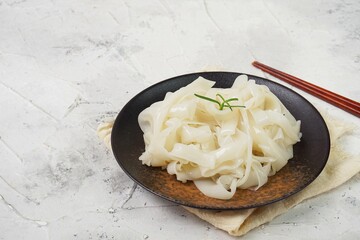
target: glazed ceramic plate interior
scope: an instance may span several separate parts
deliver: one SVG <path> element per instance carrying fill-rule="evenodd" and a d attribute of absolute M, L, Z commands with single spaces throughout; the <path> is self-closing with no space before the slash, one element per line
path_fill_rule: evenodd
<path fill-rule="evenodd" d="M 229 88 L 240 73 L 226 72 L 203 72 L 179 76 L 163 81 L 148 88 L 137 95 L 126 104 L 117 117 L 113 127 L 111 140 L 113 152 L 117 161 L 126 174 L 142 187 L 163 198 L 178 204 L 196 208 L 225 210 L 254 208 L 275 202 L 286 198 L 302 190 L 318 176 L 326 164 L 330 149 L 330 140 L 327 126 L 318 111 L 303 97 L 286 87 L 266 79 L 246 74 L 258 84 L 266 85 L 282 102 L 289 110 L 297 120 L 301 120 L 301 128 L 302 136 L 301 141 L 294 146 L 294 156 L 285 167 L 269 179 L 267 183 L 256 191 L 238 189 L 231 200 L 221 200 L 208 197 L 201 193 L 191 181 L 184 183 L 177 181 L 174 176 L 159 168 L 144 166 L 138 157 L 144 152 L 143 134 L 138 123 L 138 114 L 154 102 L 162 100 L 167 92 L 173 92 L 195 80 L 200 76 L 216 82 L 214 87 Z"/>

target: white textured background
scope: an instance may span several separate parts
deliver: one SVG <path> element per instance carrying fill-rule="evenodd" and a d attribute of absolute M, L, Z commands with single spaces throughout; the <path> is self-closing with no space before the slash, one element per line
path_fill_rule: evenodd
<path fill-rule="evenodd" d="M 137 93 L 153 83 L 184 73 L 218 69 L 248 73 L 263 76 L 262 72 L 252 67 L 251 63 L 254 59 L 351 98 L 360 101 L 360 2 L 356 0 L 336 1 L 275 1 L 162 0 L 135 1 L 125 0 L 77 0 L 0 0 L 0 239 L 188 239 L 234 239 L 225 233 L 198 219 L 181 208 L 152 195 L 137 187 L 122 171 L 111 154 L 97 138 L 95 132 L 98 123 L 109 117 L 114 117 L 126 102 Z M 246 235 L 244 239 L 360 239 L 360 174 L 336 190 L 305 202 L 292 210 Z M 355 117 L 297 90 L 316 105 L 335 115 L 359 126 L 360 121 Z M 350 151 L 359 152 L 360 139 L 358 134 L 343 140 Z"/>

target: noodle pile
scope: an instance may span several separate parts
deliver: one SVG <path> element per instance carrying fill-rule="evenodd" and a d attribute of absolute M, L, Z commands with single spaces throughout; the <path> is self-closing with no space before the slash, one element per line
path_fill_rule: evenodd
<path fill-rule="evenodd" d="M 287 164 L 288 160 L 293 157 L 293 145 L 301 139 L 300 122 L 296 120 L 275 95 L 265 85 L 258 85 L 252 80 L 248 80 L 247 75 L 240 75 L 230 89 L 212 88 L 215 83 L 200 77 L 190 84 L 174 92 L 168 92 L 164 100 L 153 104 L 139 114 L 138 120 L 140 127 L 144 134 L 145 151 L 139 158 L 145 165 L 165 168 L 169 174 L 176 175 L 177 180 L 184 182 L 189 180 L 193 181 L 199 190 L 207 196 L 220 199 L 228 199 L 232 198 L 237 188 L 250 188 L 256 190 L 267 182 L 269 176 L 273 175 Z M 230 103 L 233 105 L 243 105 L 244 107 L 225 108 L 220 110 L 218 104 L 196 97 L 194 93 L 208 98 L 219 99 L 219 93 L 225 99 L 238 98 Z"/>

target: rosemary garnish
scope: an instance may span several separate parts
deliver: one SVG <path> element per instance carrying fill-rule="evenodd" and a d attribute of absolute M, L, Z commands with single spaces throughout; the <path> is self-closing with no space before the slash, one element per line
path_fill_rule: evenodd
<path fill-rule="evenodd" d="M 219 106 L 219 110 L 223 110 L 225 106 L 226 107 L 228 107 L 232 112 L 232 108 L 237 107 L 244 107 L 246 106 L 238 105 L 230 105 L 229 101 L 230 102 L 233 101 L 237 101 L 240 99 L 236 98 L 232 98 L 226 99 L 220 94 L 216 94 L 216 97 L 218 97 L 223 101 L 221 102 L 216 99 L 214 99 L 204 96 L 200 95 L 195 93 L 194 95 L 199 98 L 215 103 Z"/>

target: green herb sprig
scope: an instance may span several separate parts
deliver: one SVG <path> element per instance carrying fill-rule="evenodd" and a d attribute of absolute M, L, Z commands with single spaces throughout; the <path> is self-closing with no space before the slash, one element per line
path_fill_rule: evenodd
<path fill-rule="evenodd" d="M 240 99 L 236 98 L 232 98 L 226 99 L 220 94 L 215 94 L 217 95 L 215 96 L 220 98 L 222 102 L 221 102 L 216 99 L 211 98 L 197 94 L 195 93 L 194 95 L 199 98 L 205 100 L 215 103 L 219 106 L 219 110 L 223 110 L 226 106 L 227 107 L 232 111 L 233 109 L 231 108 L 240 107 L 244 107 L 245 109 L 245 106 L 241 105 L 230 105 L 230 102 L 234 101 L 238 101 Z"/>

